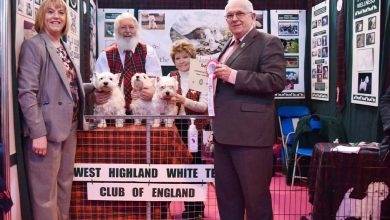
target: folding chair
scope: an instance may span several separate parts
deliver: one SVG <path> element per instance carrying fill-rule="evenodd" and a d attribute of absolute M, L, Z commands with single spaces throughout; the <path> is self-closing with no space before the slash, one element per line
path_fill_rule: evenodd
<path fill-rule="evenodd" d="M 346 143 L 347 141 L 344 129 L 340 121 L 335 118 L 330 116 L 320 115 L 309 115 L 301 118 L 296 128 L 295 138 L 294 143 L 292 147 L 293 151 L 294 161 L 293 170 L 291 178 L 291 190 L 293 186 L 295 179 L 307 179 L 307 177 L 303 176 L 301 172 L 297 176 L 296 170 L 300 171 L 300 166 L 299 162 L 301 158 L 306 157 L 312 157 L 313 149 L 316 143 L 325 142 L 333 142 L 336 138 L 342 143 Z"/>
<path fill-rule="evenodd" d="M 310 110 L 305 106 L 282 106 L 278 108 L 277 112 L 280 130 L 281 132 L 283 149 L 282 152 L 282 159 L 283 163 L 286 167 L 287 168 L 288 167 L 290 151 L 291 151 L 291 146 L 293 145 L 295 137 L 295 130 L 298 122 L 301 117 L 308 115 L 310 115 Z"/>

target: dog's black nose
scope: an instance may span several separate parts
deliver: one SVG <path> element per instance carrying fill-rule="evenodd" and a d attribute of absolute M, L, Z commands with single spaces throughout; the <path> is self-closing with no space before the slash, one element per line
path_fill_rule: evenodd
<path fill-rule="evenodd" d="M 170 94 L 170 92 L 166 92 L 166 95 L 169 96 Z"/>
<path fill-rule="evenodd" d="M 108 85 L 108 82 L 106 82 L 102 83 L 106 86 Z"/>
<path fill-rule="evenodd" d="M 137 81 L 139 78 L 139 76 L 136 76 Z"/>

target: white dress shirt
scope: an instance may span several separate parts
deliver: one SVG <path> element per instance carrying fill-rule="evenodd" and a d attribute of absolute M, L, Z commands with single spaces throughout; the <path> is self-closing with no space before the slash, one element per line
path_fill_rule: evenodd
<path fill-rule="evenodd" d="M 162 76 L 162 71 L 158 56 L 154 48 L 149 45 L 146 45 L 146 51 L 147 51 L 145 63 L 145 70 L 147 75 L 150 76 Z M 107 58 L 106 53 L 105 51 L 102 51 L 99 55 L 95 65 L 95 73 L 107 72 L 111 72 L 109 67 Z M 119 55 L 121 60 L 122 66 L 124 65 L 125 57 L 125 53 L 123 49 L 118 48 Z"/>

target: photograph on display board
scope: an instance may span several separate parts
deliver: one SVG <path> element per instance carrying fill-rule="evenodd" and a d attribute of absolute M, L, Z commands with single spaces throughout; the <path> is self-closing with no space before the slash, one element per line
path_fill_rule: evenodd
<path fill-rule="evenodd" d="M 375 32 L 371 32 L 373 33 L 367 33 L 366 36 L 366 45 L 370 45 L 375 44 Z"/>
<path fill-rule="evenodd" d="M 361 49 L 357 50 L 356 58 L 357 66 L 357 70 L 360 71 L 372 71 L 374 68 L 374 49 L 372 48 L 364 48 L 366 49 Z"/>
<path fill-rule="evenodd" d="M 355 30 L 356 32 L 360 32 L 363 31 L 363 20 L 358 20 L 360 21 L 356 21 L 355 24 Z"/>
<path fill-rule="evenodd" d="M 298 84 L 299 82 L 299 78 L 298 69 L 296 70 L 287 70 L 286 73 L 286 79 L 287 79 L 285 87 L 286 90 L 290 90 L 294 89 L 294 84 Z"/>
<path fill-rule="evenodd" d="M 24 0 L 17 0 L 17 8 L 19 12 L 23 12 L 24 2 Z"/>
<path fill-rule="evenodd" d="M 317 82 L 322 82 L 323 75 L 321 74 L 317 74 Z"/>
<path fill-rule="evenodd" d="M 219 27 L 219 26 L 210 24 L 206 27 L 204 22 L 207 20 L 209 22 L 215 19 L 214 15 L 200 12 L 196 12 L 194 13 L 184 14 L 177 20 L 172 24 L 170 31 L 170 38 L 172 42 L 181 39 L 185 38 L 195 45 L 197 56 L 208 56 L 216 54 L 220 52 L 225 44 L 232 35 L 230 31 L 225 27 Z"/>
<path fill-rule="evenodd" d="M 317 57 L 321 58 L 322 56 L 322 48 L 318 48 L 317 52 L 318 50 L 317 54 Z"/>
<path fill-rule="evenodd" d="M 316 82 L 315 85 L 315 90 L 320 91 L 325 91 L 325 83 L 321 82 Z"/>
<path fill-rule="evenodd" d="M 312 77 L 314 80 L 317 76 L 317 71 L 314 67 L 314 69 L 312 69 L 311 74 L 312 72 Z"/>
<path fill-rule="evenodd" d="M 40 5 L 41 4 L 41 0 L 35 0 L 35 4 Z"/>
<path fill-rule="evenodd" d="M 278 35 L 281 36 L 298 36 L 299 34 L 299 22 L 279 22 L 278 25 Z"/>
<path fill-rule="evenodd" d="M 284 52 L 287 53 L 299 53 L 299 45 L 298 38 L 292 39 L 282 39 L 281 37 L 280 41 L 281 39 L 284 48 Z"/>
<path fill-rule="evenodd" d="M 289 68 L 298 68 L 299 66 L 299 56 L 285 56 L 286 62 L 286 67 Z"/>
<path fill-rule="evenodd" d="M 317 27 L 317 21 L 312 21 L 312 29 L 318 28 Z"/>
<path fill-rule="evenodd" d="M 328 79 L 329 75 L 328 66 L 323 66 L 323 74 L 322 72 L 323 77 L 321 78 L 325 79 Z"/>
<path fill-rule="evenodd" d="M 362 34 L 358 34 L 356 40 L 356 46 L 357 48 L 361 48 L 365 46 L 365 35 L 363 32 Z"/>
<path fill-rule="evenodd" d="M 110 37 L 110 38 L 114 37 L 114 22 L 105 22 L 104 25 L 104 36 L 106 37 Z"/>
<path fill-rule="evenodd" d="M 318 53 L 317 49 L 316 49 L 312 51 L 312 57 L 317 57 Z"/>
<path fill-rule="evenodd" d="M 328 25 L 328 16 L 327 15 L 323 17 L 322 16 L 321 22 L 322 26 L 324 26 Z"/>
<path fill-rule="evenodd" d="M 371 30 L 376 29 L 376 16 L 375 16 L 368 18 L 368 30 Z"/>
<path fill-rule="evenodd" d="M 322 46 L 327 46 L 327 35 L 323 35 L 325 36 L 322 36 L 321 40 L 322 38 Z"/>
<path fill-rule="evenodd" d="M 77 11 L 78 5 L 77 1 L 79 0 L 69 0 L 69 4 L 70 8 L 71 8 L 76 11 Z"/>
<path fill-rule="evenodd" d="M 322 20 L 320 19 L 318 20 L 317 21 L 317 26 L 320 27 L 321 27 L 322 23 Z"/>
<path fill-rule="evenodd" d="M 264 25 L 263 13 L 256 13 L 256 22 L 255 20 L 256 29 L 262 29 L 264 28 L 263 25 L 264 27 L 263 23 Z"/>
<path fill-rule="evenodd" d="M 26 15 L 32 17 L 32 9 L 33 11 L 31 4 L 32 3 L 26 3 Z"/>
<path fill-rule="evenodd" d="M 151 30 L 155 29 L 156 30 L 164 30 L 165 28 L 165 13 L 145 13 L 141 15 L 141 27 L 144 29 Z"/>
<path fill-rule="evenodd" d="M 317 40 L 315 39 L 313 39 L 312 44 L 312 48 L 316 48 L 317 46 Z"/>
<path fill-rule="evenodd" d="M 324 47 L 322 48 L 321 57 L 328 57 L 328 47 Z"/>
<path fill-rule="evenodd" d="M 317 64 L 317 73 L 322 73 L 322 64 Z"/>
<path fill-rule="evenodd" d="M 358 73 L 358 93 L 371 94 L 372 75 L 372 74 L 373 73 Z"/>
<path fill-rule="evenodd" d="M 319 36 L 319 38 L 317 38 L 317 46 L 321 46 L 322 44 L 322 40 Z"/>

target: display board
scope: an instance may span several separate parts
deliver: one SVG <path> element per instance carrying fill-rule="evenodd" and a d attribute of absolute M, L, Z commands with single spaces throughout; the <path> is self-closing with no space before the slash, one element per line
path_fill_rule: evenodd
<path fill-rule="evenodd" d="M 110 9 L 104 8 L 106 9 L 97 9 L 98 20 L 98 53 L 103 50 L 107 47 L 111 45 L 115 42 L 114 31 L 114 24 L 115 18 L 121 14 L 122 13 L 126 12 L 131 14 L 134 15 L 134 9 Z"/>
<path fill-rule="evenodd" d="M 327 0 L 312 7 L 311 42 L 311 99 L 313 99 L 325 101 L 329 101 L 330 64 L 329 53 L 330 55 L 329 38 L 329 1 Z"/>
<path fill-rule="evenodd" d="M 304 68 L 306 29 L 306 10 L 270 10 L 271 30 L 271 34 L 278 37 L 282 42 L 284 49 L 286 64 L 286 77 L 287 81 L 284 90 L 280 93 L 276 94 L 276 98 L 282 99 L 290 99 L 305 98 L 304 81 Z"/>
<path fill-rule="evenodd" d="M 365 1 L 361 0 L 354 0 L 353 22 L 352 53 L 352 80 L 351 103 L 373 106 L 378 106 L 379 94 L 379 66 L 380 44 L 380 1 L 378 0 Z"/>
<path fill-rule="evenodd" d="M 207 60 L 218 57 L 223 47 L 232 36 L 229 30 L 224 16 L 225 10 L 139 10 L 138 17 L 140 25 L 140 38 L 144 42 L 154 47 L 159 56 L 161 65 L 166 66 L 172 66 L 174 65 L 170 57 L 170 50 L 172 43 L 176 40 L 186 38 L 194 44 L 197 54 L 197 58 L 201 60 Z M 267 11 L 255 11 L 256 15 L 256 28 L 260 31 L 267 32 Z"/>

